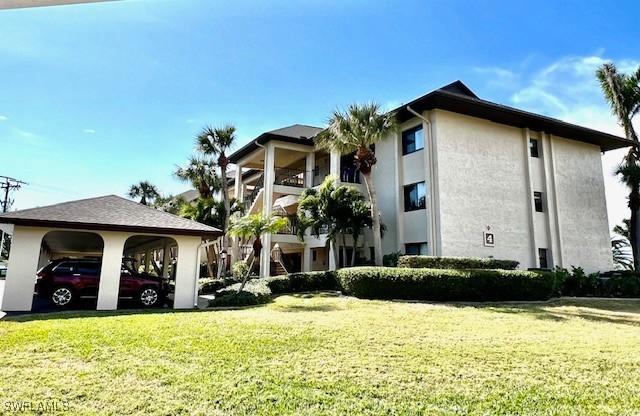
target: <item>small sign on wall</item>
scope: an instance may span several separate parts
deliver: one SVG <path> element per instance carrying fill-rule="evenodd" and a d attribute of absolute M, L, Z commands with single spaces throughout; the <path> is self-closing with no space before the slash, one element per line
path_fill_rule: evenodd
<path fill-rule="evenodd" d="M 491 231 L 491 227 L 487 225 L 487 229 L 483 232 L 484 246 L 489 247 L 494 247 L 495 245 L 495 237 L 493 231 Z"/>

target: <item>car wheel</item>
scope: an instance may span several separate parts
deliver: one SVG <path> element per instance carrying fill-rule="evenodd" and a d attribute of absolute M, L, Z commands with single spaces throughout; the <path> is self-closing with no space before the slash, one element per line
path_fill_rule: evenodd
<path fill-rule="evenodd" d="M 147 287 L 141 290 L 138 300 L 143 307 L 149 307 L 156 306 L 160 300 L 160 296 L 158 290 L 151 287 Z"/>
<path fill-rule="evenodd" d="M 60 286 L 53 289 L 50 296 L 51 301 L 55 307 L 62 308 L 66 307 L 70 305 L 74 299 L 73 291 L 68 287 L 64 286 Z"/>

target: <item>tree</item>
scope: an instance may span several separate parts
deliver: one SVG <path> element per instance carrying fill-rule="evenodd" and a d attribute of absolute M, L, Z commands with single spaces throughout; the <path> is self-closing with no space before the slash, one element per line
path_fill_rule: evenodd
<path fill-rule="evenodd" d="M 624 219 L 622 225 L 618 225 L 614 227 L 613 231 L 616 235 L 611 240 L 612 252 L 614 263 L 618 268 L 625 270 L 634 270 L 633 258 L 630 252 L 629 233 L 630 220 Z"/>
<path fill-rule="evenodd" d="M 354 163 L 364 179 L 370 202 L 374 243 L 375 265 L 382 265 L 382 249 L 381 224 L 375 187 L 372 175 L 372 171 L 377 161 L 374 151 L 372 146 L 383 140 L 391 133 L 397 130 L 397 124 L 394 113 L 381 113 L 379 105 L 372 103 L 363 105 L 353 104 L 348 107 L 347 111 L 343 112 L 336 110 L 330 118 L 328 127 L 317 136 L 317 143 L 319 147 L 339 152 L 343 154 L 355 153 L 354 158 Z"/>
<path fill-rule="evenodd" d="M 181 211 L 183 206 L 187 203 L 185 199 L 181 196 L 168 195 L 166 196 L 159 196 L 154 200 L 153 207 L 161 211 L 169 213 L 176 215 L 179 215 Z"/>
<path fill-rule="evenodd" d="M 246 274 L 243 279 L 238 291 L 239 294 L 244 288 L 252 269 L 256 259 L 260 260 L 261 252 L 263 247 L 261 237 L 263 234 L 280 232 L 288 226 L 288 220 L 282 217 L 273 215 L 269 217 L 264 216 L 260 214 L 247 215 L 249 216 L 236 217 L 231 223 L 229 229 L 229 234 L 235 236 L 246 239 L 255 238 L 252 245 L 253 253 L 253 258 Z"/>
<path fill-rule="evenodd" d="M 224 214 L 223 223 L 221 228 L 225 233 L 223 236 L 223 249 L 225 250 L 229 247 L 227 233 L 231 211 L 230 202 L 228 192 L 227 168 L 229 163 L 226 153 L 234 144 L 236 140 L 235 132 L 237 128 L 228 124 L 224 126 L 215 128 L 210 126 L 205 127 L 197 137 L 197 146 L 199 151 L 206 155 L 217 159 L 217 164 L 220 170 L 222 200 L 224 205 Z M 219 273 L 222 271 L 220 264 Z"/>
<path fill-rule="evenodd" d="M 212 198 L 215 192 L 220 190 L 222 186 L 222 182 L 216 173 L 216 165 L 214 161 L 200 156 L 191 156 L 187 165 L 183 167 L 177 166 L 175 173 L 176 177 L 184 182 L 190 183 L 198 192 L 202 198 Z"/>
<path fill-rule="evenodd" d="M 628 199 L 628 203 L 631 213 L 629 228 L 629 240 L 631 245 L 635 269 L 640 271 L 640 151 L 638 147 L 638 136 L 633 124 L 633 120 L 640 110 L 640 66 L 632 75 L 618 73 L 616 66 L 612 63 L 605 63 L 595 72 L 600 83 L 603 93 L 619 123 L 624 130 L 626 138 L 634 143 L 615 173 L 621 176 L 622 180 L 628 187 L 630 191 Z"/>
<path fill-rule="evenodd" d="M 129 188 L 128 196 L 132 198 L 141 198 L 140 203 L 143 205 L 147 205 L 156 198 L 160 196 L 157 187 L 153 185 L 147 181 L 143 181 L 133 185 Z"/>
<path fill-rule="evenodd" d="M 8 260 L 11 248 L 12 237 L 13 236 L 7 233 L 3 233 L 1 238 L 0 236 L 0 241 L 2 241 L 2 243 L 0 247 L 0 260 Z M 1 234 L 3 232 L 1 231 L 0 231 Z"/>
<path fill-rule="evenodd" d="M 298 237 L 302 240 L 307 230 L 317 237 L 322 233 L 327 233 L 327 241 L 335 243 L 338 237 L 342 235 L 344 264 L 347 264 L 346 235 L 350 234 L 353 239 L 351 265 L 355 264 L 357 242 L 366 227 L 371 227 L 372 223 L 369 206 L 364 197 L 355 187 L 342 185 L 335 187 L 336 177 L 327 177 L 317 189 L 313 188 L 307 189 L 303 192 L 298 203 L 297 217 L 298 221 Z M 334 261 L 338 264 L 337 251 L 334 251 Z"/>

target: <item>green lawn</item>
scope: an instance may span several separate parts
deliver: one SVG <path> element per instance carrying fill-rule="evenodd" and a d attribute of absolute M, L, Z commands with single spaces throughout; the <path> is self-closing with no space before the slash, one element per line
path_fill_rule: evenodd
<path fill-rule="evenodd" d="M 640 301 L 567 300 L 544 304 L 474 306 L 370 301 L 321 295 L 303 297 L 283 296 L 266 306 L 237 310 L 193 312 L 101 315 L 89 312 L 22 317 L 0 322 L 0 415 L 8 402 L 66 401 L 72 414 L 154 414 L 158 415 L 235 414 L 483 414 L 571 415 L 578 414 L 638 414 L 640 410 Z"/>

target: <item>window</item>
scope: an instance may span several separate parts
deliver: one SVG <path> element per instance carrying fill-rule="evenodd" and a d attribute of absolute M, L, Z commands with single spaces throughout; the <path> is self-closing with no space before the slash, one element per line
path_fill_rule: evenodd
<path fill-rule="evenodd" d="M 76 273 L 89 276 L 98 276 L 100 273 L 101 265 L 98 263 L 78 263 L 77 266 Z"/>
<path fill-rule="evenodd" d="M 403 155 L 409 154 L 415 152 L 424 148 L 424 140 L 423 129 L 422 125 L 410 129 L 402 132 L 402 147 Z"/>
<path fill-rule="evenodd" d="M 405 244 L 405 254 L 408 255 L 427 255 L 427 250 L 428 246 L 426 242 L 422 242 L 424 243 L 411 243 Z"/>
<path fill-rule="evenodd" d="M 317 252 L 314 248 L 314 250 L 311 250 L 312 254 L 312 261 L 317 261 Z"/>
<path fill-rule="evenodd" d="M 405 212 L 423 209 L 427 208 L 426 207 L 426 189 L 425 182 L 420 182 L 413 184 L 404 186 L 404 208 Z"/>
<path fill-rule="evenodd" d="M 542 193 L 543 192 L 534 192 L 534 203 L 536 212 L 544 212 Z"/>
<path fill-rule="evenodd" d="M 73 267 L 71 263 L 65 262 L 63 262 L 56 266 L 54 270 L 54 275 L 58 276 L 73 273 Z"/>
<path fill-rule="evenodd" d="M 370 260 L 374 260 L 375 258 L 375 251 L 374 247 L 369 246 L 369 258 Z"/>
<path fill-rule="evenodd" d="M 535 158 L 539 158 L 539 141 L 536 139 L 530 138 L 529 145 L 530 152 L 530 156 Z"/>
<path fill-rule="evenodd" d="M 545 248 L 540 248 L 538 249 L 539 261 L 539 267 L 542 269 L 547 269 L 549 268 L 548 255 L 548 250 Z"/>

